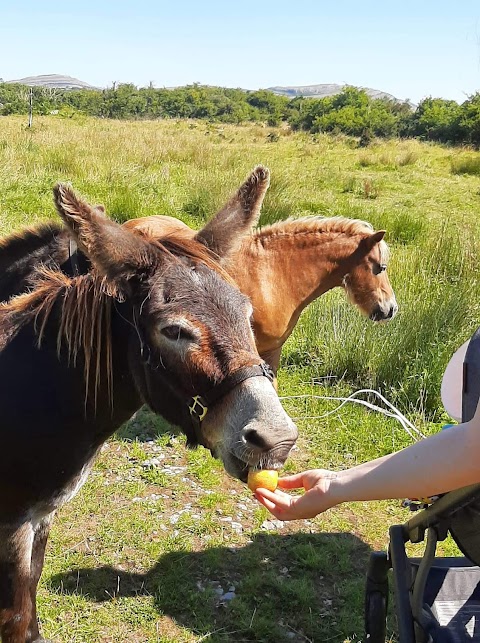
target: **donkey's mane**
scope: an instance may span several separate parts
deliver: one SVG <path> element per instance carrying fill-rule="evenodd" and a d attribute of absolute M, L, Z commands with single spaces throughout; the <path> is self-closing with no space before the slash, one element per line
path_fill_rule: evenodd
<path fill-rule="evenodd" d="M 294 218 L 290 217 L 284 220 L 270 224 L 258 229 L 253 233 L 254 237 L 262 241 L 266 240 L 270 237 L 285 235 L 334 233 L 341 234 L 346 234 L 350 236 L 369 234 L 373 232 L 373 227 L 370 223 L 357 219 L 352 219 L 345 217 L 336 216 L 332 217 L 314 216 L 303 216 L 305 217 Z"/>
<path fill-rule="evenodd" d="M 185 237 L 180 233 L 170 232 L 166 236 L 156 239 L 151 237 L 148 233 L 141 230 L 135 230 L 135 236 L 141 236 L 149 243 L 164 253 L 170 256 L 179 258 L 183 257 L 191 260 L 195 263 L 203 264 L 218 273 L 226 281 L 231 285 L 236 286 L 234 279 L 228 274 L 218 262 L 218 257 L 204 245 L 196 240 Z"/>
<path fill-rule="evenodd" d="M 60 357 L 62 347 L 66 346 L 69 363 L 76 364 L 79 352 L 84 356 L 85 402 L 87 402 L 91 381 L 92 363 L 95 358 L 93 366 L 95 399 L 95 409 L 102 372 L 102 357 L 106 366 L 106 376 L 110 400 L 112 400 L 112 362 L 110 322 L 112 307 L 116 293 L 110 288 L 105 279 L 93 272 L 71 278 L 60 271 L 39 267 L 36 272 L 32 290 L 14 297 L 8 301 L 0 303 L 0 325 L 9 330 L 6 341 L 28 323 L 33 322 L 39 349 L 44 338 L 46 326 L 56 302 L 60 302 L 60 309 L 57 334 L 57 353 Z"/>
<path fill-rule="evenodd" d="M 105 277 L 92 270 L 86 274 L 70 277 L 60 271 L 39 266 L 30 291 L 16 296 L 6 302 L 0 302 L 0 348 L 25 325 L 33 321 L 39 348 L 44 338 L 47 323 L 56 303 L 60 301 L 59 321 L 57 335 L 57 354 L 61 353 L 62 347 L 66 345 L 69 361 L 75 365 L 79 354 L 83 355 L 86 390 L 85 399 L 87 403 L 92 374 L 96 408 L 98 390 L 101 382 L 102 366 L 106 369 L 106 379 L 111 403 L 113 399 L 111 324 L 112 305 L 124 299 L 124 294 Z M 185 257 L 197 264 L 203 264 L 219 273 L 229 283 L 234 284 L 232 278 L 217 264 L 209 250 L 194 240 L 170 237 L 160 240 L 148 240 L 155 248 L 175 261 Z"/>

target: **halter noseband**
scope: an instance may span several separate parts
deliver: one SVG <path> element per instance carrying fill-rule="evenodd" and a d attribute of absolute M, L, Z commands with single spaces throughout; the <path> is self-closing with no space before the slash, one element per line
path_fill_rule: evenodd
<path fill-rule="evenodd" d="M 187 403 L 190 416 L 196 430 L 200 429 L 201 423 L 210 408 L 223 397 L 238 385 L 244 381 L 253 377 L 264 376 L 272 383 L 274 379 L 274 375 L 272 370 L 266 362 L 262 361 L 260 364 L 241 367 L 229 375 L 220 383 L 211 388 L 206 394 L 193 396 Z"/>

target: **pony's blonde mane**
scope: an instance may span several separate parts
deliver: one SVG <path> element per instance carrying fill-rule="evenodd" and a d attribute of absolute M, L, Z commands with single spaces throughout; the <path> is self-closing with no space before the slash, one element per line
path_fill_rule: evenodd
<path fill-rule="evenodd" d="M 373 227 L 370 223 L 357 219 L 352 219 L 345 217 L 336 216 L 332 217 L 314 216 L 305 216 L 297 218 L 290 217 L 284 220 L 267 225 L 254 231 L 254 236 L 258 238 L 271 237 L 279 235 L 283 235 L 335 233 L 341 234 L 354 235 L 368 234 L 373 232 Z"/>
<path fill-rule="evenodd" d="M 364 236 L 372 234 L 374 230 L 373 226 L 368 222 L 358 219 L 354 219 L 338 216 L 330 217 L 318 216 L 307 216 L 296 218 L 291 217 L 262 227 L 257 229 L 252 232 L 253 239 L 263 244 L 275 239 L 286 236 L 311 235 L 313 244 L 321 241 L 321 234 L 329 234 L 346 235 L 350 237 L 357 236 Z M 389 256 L 389 252 L 387 244 L 382 240 L 379 245 L 380 249 L 380 259 L 381 263 L 387 263 Z"/>

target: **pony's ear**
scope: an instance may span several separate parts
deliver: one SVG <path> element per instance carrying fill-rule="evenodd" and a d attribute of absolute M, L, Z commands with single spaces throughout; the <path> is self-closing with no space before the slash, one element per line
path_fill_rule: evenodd
<path fill-rule="evenodd" d="M 69 185 L 58 183 L 54 189 L 54 200 L 58 213 L 76 241 L 79 247 L 90 260 L 97 271 L 122 287 L 133 277 L 142 279 L 148 276 L 157 260 L 148 243 L 144 241 L 105 216 L 104 207 L 92 206 L 78 196 Z"/>
<path fill-rule="evenodd" d="M 224 257 L 240 243 L 243 237 L 259 219 L 261 206 L 270 181 L 270 173 L 267 167 L 258 165 L 251 173 L 236 193 L 220 211 L 208 222 L 204 228 L 197 233 L 195 239 L 205 245 L 220 258 Z"/>
<path fill-rule="evenodd" d="M 379 230 L 366 237 L 364 240 L 364 243 L 368 250 L 368 252 L 377 244 L 383 239 L 387 231 L 383 230 Z"/>

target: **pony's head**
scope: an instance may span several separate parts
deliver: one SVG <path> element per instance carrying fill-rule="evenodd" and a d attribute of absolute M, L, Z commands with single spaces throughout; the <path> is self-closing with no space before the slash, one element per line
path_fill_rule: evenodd
<path fill-rule="evenodd" d="M 366 315 L 373 321 L 384 321 L 392 319 L 397 312 L 398 307 L 394 293 L 387 274 L 387 267 L 389 255 L 388 248 L 384 240 L 385 231 L 367 232 L 362 236 L 359 244 L 352 257 L 352 266 L 344 277 L 343 285 L 350 300 Z"/>
<path fill-rule="evenodd" d="M 222 460 L 228 472 L 244 480 L 250 467 L 278 468 L 285 460 L 297 437 L 296 427 L 281 406 L 266 368 L 257 352 L 250 323 L 252 308 L 250 302 L 238 289 L 213 256 L 220 259 L 251 228 L 251 218 L 257 216 L 257 201 L 262 198 L 269 177 L 267 169 L 259 167 L 226 208 L 192 239 L 174 235 L 158 240 L 133 233 L 107 218 L 102 210 L 83 201 L 68 186 L 60 184 L 55 189 L 55 202 L 61 216 L 102 281 L 104 290 L 114 299 L 117 318 L 122 327 L 122 346 L 112 345 L 113 377 L 131 377 L 140 396 L 151 408 L 184 431 L 191 445 L 202 444 Z M 127 373 L 117 373 L 115 369 L 115 351 L 118 355 L 127 352 Z"/>

